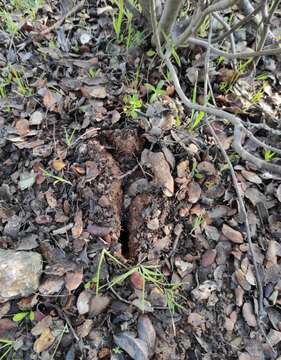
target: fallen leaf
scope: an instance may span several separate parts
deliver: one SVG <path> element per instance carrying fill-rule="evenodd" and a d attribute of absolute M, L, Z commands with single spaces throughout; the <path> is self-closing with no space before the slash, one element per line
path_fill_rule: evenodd
<path fill-rule="evenodd" d="M 55 338 L 51 332 L 52 331 L 48 328 L 42 332 L 40 336 L 34 343 L 33 347 L 34 351 L 38 354 L 46 350 L 54 343 L 55 339 Z"/>
<path fill-rule="evenodd" d="M 47 295 L 52 295 L 60 292 L 64 284 L 64 279 L 60 277 L 56 276 L 49 276 L 43 281 L 39 288 L 39 290 L 40 294 Z"/>
<path fill-rule="evenodd" d="M 30 116 L 30 120 L 29 121 L 31 125 L 37 125 L 37 126 L 41 124 L 43 120 L 43 116 L 42 112 L 38 111 L 36 111 Z"/>
<path fill-rule="evenodd" d="M 209 249 L 203 254 L 201 260 L 201 264 L 203 267 L 207 267 L 213 264 L 215 260 L 216 256 L 217 253 L 215 249 Z"/>
<path fill-rule="evenodd" d="M 250 327 L 256 327 L 257 325 L 256 317 L 255 316 L 253 311 L 253 307 L 251 303 L 249 302 L 245 302 L 243 306 L 242 311 L 243 316 L 247 323 Z"/>
<path fill-rule="evenodd" d="M 150 319 L 147 315 L 141 315 L 138 320 L 137 331 L 138 329 L 138 334 L 139 338 L 145 342 L 147 344 L 148 348 L 149 355 L 152 356 L 154 353 L 156 341 L 156 333 L 154 328 Z"/>
<path fill-rule="evenodd" d="M 57 207 L 57 201 L 55 197 L 54 197 L 52 192 L 48 190 L 49 191 L 45 192 L 45 196 L 48 204 L 50 206 L 48 207 L 55 208 Z"/>
<path fill-rule="evenodd" d="M 17 132 L 20 136 L 24 136 L 28 134 L 30 130 L 29 127 L 29 121 L 25 119 L 21 119 L 16 122 L 16 128 Z"/>
<path fill-rule="evenodd" d="M 52 317 L 49 315 L 45 317 L 40 321 L 31 329 L 31 333 L 33 336 L 37 336 L 40 335 L 45 331 L 50 328 L 50 327 L 52 323 Z"/>
<path fill-rule="evenodd" d="M 135 272 L 130 276 L 130 280 L 134 288 L 137 289 L 142 290 L 144 286 L 144 280 L 142 276 L 139 272 Z"/>
<path fill-rule="evenodd" d="M 191 182 L 188 186 L 187 188 L 188 196 L 188 200 L 193 204 L 197 203 L 199 201 L 201 194 L 201 188 L 199 184 L 195 182 Z"/>
<path fill-rule="evenodd" d="M 214 281 L 208 280 L 207 280 L 202 284 L 198 286 L 198 287 L 191 291 L 192 295 L 193 296 L 195 300 L 201 301 L 206 300 L 208 299 L 213 291 L 217 289 L 217 285 Z"/>
<path fill-rule="evenodd" d="M 223 235 L 229 240 L 235 243 L 239 244 L 243 243 L 243 237 L 242 235 L 239 231 L 235 230 L 229 226 L 225 224 L 223 224 L 222 231 Z"/>
<path fill-rule="evenodd" d="M 53 170 L 60 171 L 64 168 L 66 164 L 61 160 L 57 159 L 58 160 L 53 160 L 52 163 L 52 167 L 55 169 Z"/>
<path fill-rule="evenodd" d="M 281 343 L 281 332 L 279 331 L 273 330 L 275 329 L 270 329 L 269 333 L 267 335 L 268 340 L 271 345 L 273 346 L 277 345 L 280 341 Z"/>
<path fill-rule="evenodd" d="M 123 332 L 118 335 L 114 335 L 114 342 L 122 349 L 130 355 L 132 359 L 137 360 L 147 360 L 149 359 L 148 352 L 148 347 L 146 343 L 143 340 L 133 337 L 133 335 L 128 332 Z"/>
<path fill-rule="evenodd" d="M 91 291 L 85 290 L 79 294 L 76 305 L 77 307 L 78 313 L 81 315 L 83 315 L 89 312 L 90 308 L 90 302 L 92 295 Z"/>
<path fill-rule="evenodd" d="M 203 161 L 199 163 L 196 170 L 200 173 L 202 173 L 206 175 L 211 176 L 216 174 L 216 170 L 213 164 L 209 162 L 205 161 Z"/>
<path fill-rule="evenodd" d="M 241 172 L 245 179 L 253 183 L 257 184 L 261 184 L 262 182 L 261 178 L 256 174 L 253 172 L 248 171 L 246 170 L 242 170 Z"/>
<path fill-rule="evenodd" d="M 74 239 L 79 238 L 83 231 L 83 227 L 82 212 L 80 209 L 76 214 L 74 218 L 74 225 L 71 230 L 72 231 L 72 235 Z"/>
<path fill-rule="evenodd" d="M 44 106 L 50 111 L 53 111 L 60 97 L 61 96 L 56 96 L 56 94 L 55 94 L 49 90 L 47 90 L 44 95 L 43 98 L 43 102 Z"/>
<path fill-rule="evenodd" d="M 30 173 L 26 172 L 20 174 L 20 180 L 18 184 L 19 188 L 23 191 L 24 190 L 32 187 L 35 183 L 36 178 L 36 174 L 32 171 Z"/>
<path fill-rule="evenodd" d="M 90 311 L 89 311 L 91 316 L 96 316 L 103 312 L 108 306 L 109 305 L 111 300 L 110 297 L 109 297 L 105 295 L 97 295 L 93 297 L 92 296 L 90 303 Z"/>
<path fill-rule="evenodd" d="M 83 338 L 89 335 L 90 332 L 93 326 L 93 320 L 91 319 L 86 319 L 81 325 L 77 327 L 77 333 L 79 337 Z"/>
<path fill-rule="evenodd" d="M 83 272 L 78 272 L 78 271 L 76 272 L 70 272 L 66 273 L 65 278 L 65 285 L 66 289 L 70 292 L 78 288 L 81 283 L 82 283 L 83 279 Z"/>

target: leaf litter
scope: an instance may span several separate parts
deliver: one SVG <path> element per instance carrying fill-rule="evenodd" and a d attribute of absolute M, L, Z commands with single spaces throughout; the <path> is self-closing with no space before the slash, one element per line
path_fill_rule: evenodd
<path fill-rule="evenodd" d="M 11 299 L 0 305 L 0 338 L 18 342 L 12 349 L 14 357 L 21 358 L 38 354 L 45 358 L 156 359 L 222 359 L 274 359 L 274 354 L 259 332 L 256 310 L 257 286 L 233 187 L 223 159 L 218 155 L 207 130 L 202 127 L 190 133 L 180 130 L 178 124 L 191 115 L 179 106 L 172 85 L 165 81 L 156 102 L 151 104 L 143 78 L 148 78 L 152 89 L 163 79 L 163 75 L 149 57 L 145 45 L 135 46 L 133 59 L 121 44 L 112 42 L 111 48 L 106 48 L 105 41 L 114 39 L 110 14 L 113 7 L 104 7 L 104 2 L 98 1 L 72 16 L 55 32 L 40 33 L 72 7 L 69 2 L 42 3 L 34 21 L 24 23 L 20 35 L 13 38 L 3 30 L 1 68 L 6 68 L 12 57 L 14 64 L 21 65 L 25 96 L 19 96 L 16 82 L 6 86 L 0 105 L 0 160 L 0 213 L 1 249 L 35 250 L 44 257 L 44 272 L 35 298 Z M 267 338 L 277 354 L 281 352 L 280 283 L 280 219 L 281 187 L 279 178 L 267 178 L 232 154 L 236 172 L 251 220 L 256 255 L 264 283 L 264 304 L 267 310 L 264 328 Z M 216 92 L 215 97 L 217 102 L 231 111 L 243 112 L 243 102 L 237 94 Z M 140 113 L 134 120 L 124 113 L 124 97 L 135 93 L 139 95 Z M 188 75 L 188 85 L 194 86 L 191 75 L 201 67 L 192 53 L 183 69 Z M 226 125 L 215 125 L 224 147 L 229 150 L 230 138 Z M 232 70 L 221 66 L 215 81 L 226 81 L 233 76 Z M 275 95 L 264 106 L 272 115 L 280 99 Z M 19 324 L 11 320 L 13 315 L 33 311 L 35 316 L 24 316 Z M 130 271 L 141 264 L 146 272 Z M 253 111 L 249 117 L 256 122 L 259 115 Z M 102 249 L 109 251 L 101 262 Z M 133 78 L 140 71 L 140 79 Z"/>

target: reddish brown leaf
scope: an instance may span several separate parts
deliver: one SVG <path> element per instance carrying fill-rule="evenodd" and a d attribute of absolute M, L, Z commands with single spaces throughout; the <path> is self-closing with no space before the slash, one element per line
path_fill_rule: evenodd
<path fill-rule="evenodd" d="M 52 166 L 56 171 L 60 171 L 65 167 L 65 163 L 62 161 L 58 159 L 57 160 L 53 160 L 52 162 Z"/>
<path fill-rule="evenodd" d="M 65 276 L 65 286 L 69 292 L 70 292 L 78 288 L 78 286 L 82 283 L 83 279 L 83 272 L 68 272 Z"/>
<path fill-rule="evenodd" d="M 22 136 L 23 136 L 29 133 L 30 129 L 29 128 L 29 121 L 25 119 L 21 119 L 17 121 L 16 126 L 17 133 Z"/>
<path fill-rule="evenodd" d="M 235 243 L 239 244 L 243 243 L 243 237 L 242 235 L 239 231 L 235 230 L 229 226 L 225 224 L 223 224 L 222 231 L 223 235 L 229 240 Z"/>
<path fill-rule="evenodd" d="M 36 353 L 40 353 L 46 350 L 54 343 L 55 339 L 55 338 L 48 327 L 47 329 L 42 332 L 40 336 L 34 343 L 33 348 Z"/>
<path fill-rule="evenodd" d="M 144 280 L 142 276 L 139 272 L 135 272 L 131 275 L 130 280 L 134 288 L 142 290 L 144 286 Z"/>

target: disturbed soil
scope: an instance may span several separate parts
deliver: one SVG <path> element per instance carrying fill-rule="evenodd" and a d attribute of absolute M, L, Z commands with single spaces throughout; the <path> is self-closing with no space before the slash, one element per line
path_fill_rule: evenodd
<path fill-rule="evenodd" d="M 228 359 L 251 360 L 280 359 L 281 349 L 281 219 L 281 185 L 278 176 L 257 172 L 253 165 L 243 162 L 231 148 L 232 133 L 228 123 L 213 122 L 214 128 L 231 159 L 246 206 L 254 247 L 254 252 L 263 286 L 263 302 L 266 313 L 261 322 L 257 311 L 259 299 L 254 268 L 246 239 L 244 221 L 239 212 L 236 193 L 225 161 L 207 129 L 202 124 L 191 130 L 189 126 L 190 111 L 182 107 L 159 59 L 150 54 L 149 34 L 142 32 L 143 40 L 126 48 L 126 44 L 116 41 L 110 13 L 103 1 L 90 2 L 53 31 L 42 35 L 42 31 L 62 17 L 72 6 L 70 1 L 52 2 L 39 8 L 35 20 L 19 19 L 16 9 L 10 8 L 20 25 L 20 32 L 13 37 L 4 29 L 0 31 L 1 43 L 0 68 L 2 81 L 11 78 L 0 101 L 0 248 L 39 252 L 43 258 L 43 272 L 37 292 L 29 297 L 13 299 L 0 304 L 0 339 L 12 340 L 11 350 L 0 347 L 0 358 L 15 359 L 110 359 L 114 360 L 139 359 L 177 360 L 184 359 Z M 214 64 L 214 74 L 211 78 L 218 106 L 240 114 L 244 121 L 259 123 L 266 119 L 276 128 L 281 125 L 275 120 L 280 117 L 281 63 L 275 57 L 260 61 L 258 74 L 268 73 L 267 87 L 260 102 L 251 103 L 235 93 L 224 94 L 219 86 L 232 64 Z M 183 50 L 180 72 L 185 91 L 191 98 L 194 85 L 193 72 L 203 70 L 203 49 Z M 124 97 L 137 93 L 142 105 L 133 116 L 125 110 Z M 249 95 L 261 85 L 250 75 L 238 83 Z M 164 77 L 165 83 L 159 96 L 152 102 L 146 83 L 156 86 Z M 262 151 L 248 139 L 244 146 L 262 156 Z M 253 28 L 246 31 L 244 46 L 251 46 Z M 257 129 L 256 136 L 261 139 L 268 137 L 266 131 Z M 198 78 L 198 102 L 203 92 L 202 83 Z M 280 13 L 274 19 L 274 29 L 280 24 Z M 150 274 L 131 270 L 141 266 Z M 280 146 L 280 139 L 272 137 L 275 146 Z M 27 313 L 19 322 L 14 315 Z M 121 280 L 116 277 L 128 272 Z"/>

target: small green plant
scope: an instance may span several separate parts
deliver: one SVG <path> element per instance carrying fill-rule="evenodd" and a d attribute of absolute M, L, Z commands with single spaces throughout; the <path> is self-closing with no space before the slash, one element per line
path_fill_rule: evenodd
<path fill-rule="evenodd" d="M 263 153 L 263 154 L 265 161 L 269 161 L 268 162 L 272 160 L 275 156 L 277 154 L 273 151 L 269 150 L 265 150 Z"/>
<path fill-rule="evenodd" d="M 205 176 L 199 172 L 197 168 L 198 164 L 196 160 L 194 160 L 192 164 L 192 167 L 190 175 L 192 179 L 193 177 L 200 180 L 201 179 Z"/>
<path fill-rule="evenodd" d="M 30 319 L 28 320 L 34 321 L 35 319 L 35 315 L 34 311 L 21 311 L 23 312 L 19 312 L 15 314 L 14 313 L 12 320 L 16 322 L 19 322 L 23 320 L 23 319 L 27 317 Z"/>
<path fill-rule="evenodd" d="M 263 81 L 268 80 L 269 76 L 268 73 L 265 72 L 261 74 L 257 76 L 256 75 L 256 80 L 259 81 Z"/>
<path fill-rule="evenodd" d="M 8 355 L 12 350 L 15 343 L 15 341 L 6 339 L 0 339 L 0 360 L 4 360 L 8 358 Z"/>
<path fill-rule="evenodd" d="M 123 352 L 123 350 L 118 346 L 117 346 L 113 348 L 112 351 L 114 354 L 122 354 Z"/>
<path fill-rule="evenodd" d="M 44 177 L 53 179 L 54 181 L 54 185 L 61 183 L 63 183 L 71 185 L 73 184 L 69 181 L 63 178 L 64 177 L 57 176 L 44 169 L 41 169 L 42 173 Z"/>
<path fill-rule="evenodd" d="M 99 75 L 100 71 L 100 69 L 96 69 L 92 67 L 88 69 L 88 74 L 90 78 L 94 78 Z"/>
<path fill-rule="evenodd" d="M 149 102 L 151 103 L 155 102 L 158 98 L 166 94 L 165 90 L 163 90 L 163 86 L 164 86 L 165 82 L 164 80 L 160 80 L 156 87 L 148 83 L 145 84 L 145 87 L 148 89 L 149 93 L 152 93 L 149 98 Z"/>
<path fill-rule="evenodd" d="M 32 94 L 31 90 L 28 85 L 26 80 L 20 74 L 17 70 L 13 68 L 11 71 L 15 82 L 17 86 L 17 90 L 15 91 L 18 95 L 25 96 L 29 96 Z"/>
<path fill-rule="evenodd" d="M 0 18 L 3 25 L 4 30 L 11 35 L 14 36 L 19 32 L 19 25 L 13 19 L 10 13 L 9 14 L 6 10 L 0 9 Z"/>
<path fill-rule="evenodd" d="M 137 94 L 132 94 L 134 95 L 125 95 L 123 98 L 124 103 L 123 110 L 126 115 L 134 119 L 138 116 L 137 110 L 139 110 L 142 106 L 142 100 L 140 99 L 139 98 Z"/>
<path fill-rule="evenodd" d="M 64 140 L 67 146 L 70 147 L 73 143 L 74 133 L 75 135 L 76 130 L 75 128 L 71 131 L 70 136 L 67 129 L 65 128 L 64 127 L 65 139 L 66 140 Z"/>
<path fill-rule="evenodd" d="M 43 7 L 45 2 L 45 0 L 24 0 L 26 1 L 18 0 L 11 0 L 11 5 L 16 9 L 14 10 L 22 12 L 23 14 L 28 16 L 31 20 L 34 20 L 39 9 Z"/>
<path fill-rule="evenodd" d="M 225 57 L 223 56 L 219 56 L 216 60 L 216 61 L 218 65 L 222 65 L 225 61 Z"/>
<path fill-rule="evenodd" d="M 68 331 L 68 326 L 69 325 L 65 324 L 61 332 L 57 338 L 56 340 L 56 344 L 53 352 L 51 358 L 50 356 L 50 360 L 53 360 L 55 356 L 62 339 L 64 334 L 67 333 L 68 333 L 69 329 Z"/>
<path fill-rule="evenodd" d="M 193 224 L 192 227 L 191 233 L 193 233 L 204 224 L 205 220 L 203 216 L 201 215 L 197 215 Z"/>

